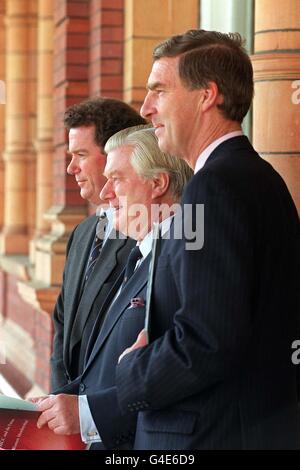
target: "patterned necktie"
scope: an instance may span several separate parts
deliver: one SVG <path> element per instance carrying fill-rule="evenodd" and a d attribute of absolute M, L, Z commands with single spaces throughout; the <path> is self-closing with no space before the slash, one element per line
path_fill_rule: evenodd
<path fill-rule="evenodd" d="M 85 282 L 87 281 L 92 272 L 94 268 L 102 248 L 103 241 L 105 230 L 106 225 L 108 220 L 106 215 L 104 212 L 99 218 L 99 220 L 96 227 L 96 235 L 93 243 L 88 262 L 85 275 Z"/>
<path fill-rule="evenodd" d="M 124 277 L 123 284 L 127 282 L 128 280 L 132 275 L 135 269 L 137 261 L 142 258 L 142 254 L 138 246 L 135 246 L 131 251 L 127 261 Z"/>

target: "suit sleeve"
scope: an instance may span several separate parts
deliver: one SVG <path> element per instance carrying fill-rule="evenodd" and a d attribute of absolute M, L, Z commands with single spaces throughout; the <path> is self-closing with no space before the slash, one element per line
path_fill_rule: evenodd
<path fill-rule="evenodd" d="M 81 378 L 82 377 L 79 377 L 74 380 L 52 391 L 53 394 L 55 395 L 62 394 L 79 395 L 80 392 L 79 389 Z"/>
<path fill-rule="evenodd" d="M 59 295 L 54 309 L 53 316 L 54 331 L 53 346 L 53 350 L 50 361 L 51 365 L 51 390 L 55 390 L 60 388 L 67 384 L 66 372 L 63 360 L 63 353 L 64 331 L 64 290 L 65 280 L 66 266 L 65 267 L 63 277 L 63 281 L 61 291 Z M 69 251 L 71 246 L 74 234 L 74 230 L 68 242 L 66 253 L 66 265 Z"/>
<path fill-rule="evenodd" d="M 124 446 L 132 448 L 135 434 L 137 415 L 130 412 L 122 413 L 118 404 L 116 391 L 116 387 L 110 387 L 87 395 L 87 398 L 90 411 L 102 442 L 107 449 L 115 449 Z M 53 394 L 64 394 L 79 395 L 80 391 L 79 388 L 81 381 L 81 376 L 69 383 L 55 390 Z"/>
<path fill-rule="evenodd" d="M 137 413 L 132 413 L 127 410 L 125 413 L 122 413 L 118 403 L 116 387 L 112 387 L 92 394 L 87 395 L 88 402 L 93 419 L 104 446 L 108 449 L 115 449 L 125 445 L 123 448 L 132 448 L 135 434 L 136 426 Z"/>
<path fill-rule="evenodd" d="M 173 250 L 169 268 L 165 272 L 166 286 L 170 275 L 174 278 L 179 291 L 180 308 L 176 311 L 162 313 L 170 318 L 171 327 L 162 335 L 146 347 L 134 351 L 123 358 L 117 367 L 116 380 L 118 399 L 122 411 L 141 409 L 159 409 L 168 407 L 202 391 L 236 373 L 242 366 L 243 358 L 252 330 L 250 309 L 253 301 L 251 288 L 254 274 L 253 263 L 253 223 L 251 213 L 233 192 L 231 188 L 225 186 L 217 175 L 205 174 L 200 178 L 193 178 L 186 189 L 182 202 L 182 207 L 191 207 L 193 227 L 201 221 L 195 220 L 196 204 L 204 204 L 204 246 L 197 250 L 186 250 L 186 243 L 190 241 L 183 235 L 183 240 L 171 241 L 178 250 Z"/>

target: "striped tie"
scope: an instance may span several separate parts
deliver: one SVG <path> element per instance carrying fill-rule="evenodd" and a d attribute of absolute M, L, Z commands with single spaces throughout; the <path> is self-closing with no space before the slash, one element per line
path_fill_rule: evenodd
<path fill-rule="evenodd" d="M 96 227 L 96 235 L 93 243 L 88 262 L 85 275 L 85 281 L 86 283 L 88 279 L 92 272 L 94 268 L 102 248 L 103 241 L 105 230 L 106 225 L 108 220 L 106 215 L 104 212 L 99 218 L 99 220 Z"/>

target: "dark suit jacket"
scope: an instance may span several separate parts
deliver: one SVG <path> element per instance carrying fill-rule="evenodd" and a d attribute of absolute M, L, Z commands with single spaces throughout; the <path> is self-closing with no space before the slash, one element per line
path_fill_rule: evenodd
<path fill-rule="evenodd" d="M 140 409 L 134 449 L 239 449 L 298 448 L 300 441 L 296 391 L 296 370 L 291 361 L 291 343 L 299 336 L 299 225 L 295 207 L 284 182 L 274 169 L 255 152 L 245 136 L 230 139 L 217 147 L 204 166 L 188 183 L 182 201 L 185 216 L 188 204 L 192 204 L 194 217 L 196 204 L 204 204 L 204 247 L 198 251 L 186 250 L 186 240 L 171 239 L 163 242 L 155 277 L 151 318 L 152 344 L 125 356 L 117 367 L 116 384 L 119 405 L 123 411 Z"/>
<path fill-rule="evenodd" d="M 145 317 L 145 305 L 132 307 L 131 299 L 138 297 L 145 300 L 148 275 L 150 254 L 128 281 L 115 301 L 109 309 L 108 308 L 120 284 L 123 274 L 115 284 L 100 311 L 99 318 L 106 317 L 99 333 L 99 320 L 95 324 L 88 349 L 85 368 L 80 377 L 55 393 L 82 394 L 87 395 L 89 406 L 95 423 L 103 443 L 99 448 L 109 449 L 114 448 L 131 449 L 133 444 L 136 424 L 136 415 L 128 410 L 122 413 L 118 405 L 115 384 L 115 372 L 120 354 L 128 347 L 134 343 L 139 332 L 143 329 Z"/>
<path fill-rule="evenodd" d="M 86 219 L 75 228 L 68 242 L 66 263 L 64 271 L 62 288 L 56 304 L 53 316 L 55 332 L 53 346 L 53 353 L 51 358 L 52 380 L 52 390 L 57 389 L 79 376 L 83 369 L 84 356 L 93 326 L 99 313 L 100 308 L 123 268 L 126 262 L 129 252 L 136 242 L 130 239 L 108 239 L 102 249 L 93 271 L 84 290 L 83 286 L 83 277 L 85 272 L 87 261 L 95 234 L 95 230 L 98 218 L 94 215 Z"/>

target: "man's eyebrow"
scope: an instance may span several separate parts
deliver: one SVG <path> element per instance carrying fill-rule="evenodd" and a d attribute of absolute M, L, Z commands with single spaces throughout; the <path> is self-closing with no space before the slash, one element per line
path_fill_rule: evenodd
<path fill-rule="evenodd" d="M 89 152 L 85 149 L 83 148 L 81 149 L 80 147 L 79 149 L 75 149 L 75 150 L 71 152 L 68 148 L 66 151 L 66 152 L 68 156 L 73 156 L 71 155 L 81 153 L 85 153 Z"/>
<path fill-rule="evenodd" d="M 147 86 L 145 87 L 149 90 L 152 91 L 158 88 L 166 86 L 161 82 L 157 81 L 155 82 L 148 82 Z"/>
<path fill-rule="evenodd" d="M 110 170 L 106 171 L 104 170 L 103 174 L 106 178 L 110 178 L 111 177 L 120 175 L 120 172 L 117 170 Z"/>

